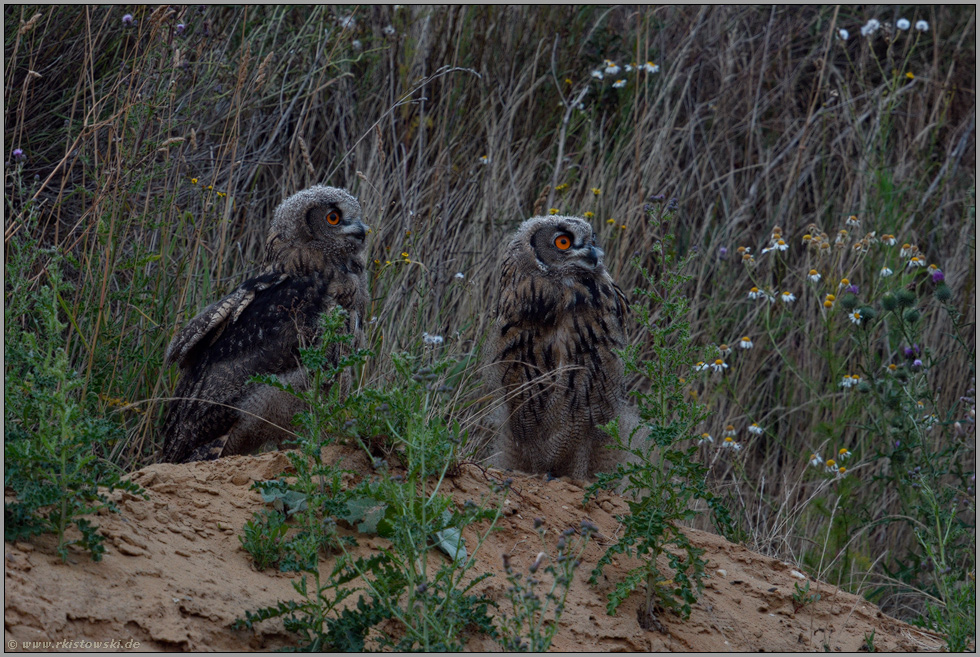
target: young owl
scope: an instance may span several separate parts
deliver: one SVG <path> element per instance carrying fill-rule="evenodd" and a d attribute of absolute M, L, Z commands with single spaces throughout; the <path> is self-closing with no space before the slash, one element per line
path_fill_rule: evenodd
<path fill-rule="evenodd" d="M 617 417 L 625 407 L 624 365 L 613 351 L 626 345 L 624 322 L 628 302 L 602 263 L 602 252 L 596 244 L 592 226 L 583 219 L 565 216 L 533 217 L 522 224 L 508 246 L 503 260 L 497 316 L 488 341 L 490 386 L 502 399 L 507 417 L 502 438 L 505 465 L 518 470 L 584 479 L 615 461 L 610 451 L 602 448 L 611 437 L 597 427 Z"/>
<path fill-rule="evenodd" d="M 299 349 L 316 343 L 320 335 L 320 315 L 338 305 L 347 311 L 346 332 L 354 335 L 355 346 L 363 342 L 362 324 L 367 298 L 364 247 L 368 227 L 362 222 L 360 206 L 356 198 L 343 189 L 315 185 L 286 199 L 276 209 L 267 242 L 264 267 L 261 275 L 245 281 L 231 294 L 205 308 L 175 335 L 165 354 L 165 366 L 176 362 L 182 372 L 163 425 L 164 441 L 162 461 L 184 462 L 250 452 L 268 441 L 280 443 L 290 435 L 294 415 L 305 408 L 298 398 L 269 385 L 248 382 L 253 375 L 270 374 L 300 390 L 309 385 L 307 373 L 300 361 Z M 335 364 L 342 355 L 339 345 L 329 354 Z M 339 382 L 345 395 L 351 385 L 346 376 Z"/>

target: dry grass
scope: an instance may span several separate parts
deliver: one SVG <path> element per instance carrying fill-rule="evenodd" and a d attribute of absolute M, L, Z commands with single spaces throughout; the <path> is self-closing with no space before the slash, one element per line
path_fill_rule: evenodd
<path fill-rule="evenodd" d="M 758 347 L 739 356 L 738 387 L 705 383 L 697 388 L 714 413 L 711 430 L 717 436 L 726 424 L 761 423 L 767 435 L 748 443 L 738 466 L 719 459 L 712 474 L 729 495 L 757 547 L 774 554 L 802 556 L 825 529 L 806 509 L 831 486 L 805 477 L 807 453 L 868 442 L 835 382 L 841 368 L 860 360 L 856 348 L 825 330 L 816 293 L 804 293 L 810 260 L 799 240 L 811 222 L 833 235 L 853 213 L 868 230 L 917 244 L 942 270 L 968 323 L 975 320 L 975 223 L 969 213 L 975 181 L 975 7 L 931 7 L 922 16 L 932 28 L 864 39 L 857 32 L 868 17 L 894 22 L 893 10 L 804 7 L 540 7 L 360 8 L 353 29 L 342 29 L 335 7 L 136 8 L 135 25 L 124 26 L 120 7 L 5 7 L 5 142 L 27 154 L 23 166 L 5 168 L 5 244 L 25 230 L 73 258 L 66 273 L 78 295 L 66 300 L 72 361 L 111 413 L 123 412 L 131 436 L 111 456 L 127 468 L 149 461 L 161 441 L 155 429 L 176 373 L 161 369 L 162 353 L 180 323 L 256 270 L 273 208 L 284 196 L 318 182 L 348 187 L 359 196 L 370 226 L 371 345 L 380 355 L 362 372 L 363 385 L 384 385 L 392 375 L 387 353 L 419 348 L 423 331 L 444 335 L 451 354 L 476 354 L 495 305 L 495 262 L 508 232 L 536 212 L 592 213 L 611 270 L 626 290 L 640 280 L 629 259 L 646 257 L 662 228 L 647 225 L 642 207 L 651 193 L 679 199 L 673 225 L 679 251 L 699 250 L 691 293 L 693 332 L 706 347 L 752 335 Z M 949 408 L 975 381 L 974 364 L 959 357 L 947 320 L 930 311 L 920 338 L 942 365 L 929 372 L 937 408 Z M 845 249 L 818 263 L 828 282 L 847 276 L 871 287 L 881 262 Z M 744 296 L 753 281 L 800 296 L 795 325 L 777 320 Z M 605 60 L 659 63 L 659 74 L 630 74 L 622 90 L 589 76 Z M 739 244 L 759 253 L 777 224 L 791 246 L 782 260 L 764 259 L 750 275 L 734 256 Z M 475 427 L 486 411 L 475 374 L 452 407 Z M 858 538 L 873 561 L 896 537 Z M 839 26 L 853 34 L 846 44 L 833 37 Z M 894 512 L 896 500 L 877 501 L 882 512 Z"/>

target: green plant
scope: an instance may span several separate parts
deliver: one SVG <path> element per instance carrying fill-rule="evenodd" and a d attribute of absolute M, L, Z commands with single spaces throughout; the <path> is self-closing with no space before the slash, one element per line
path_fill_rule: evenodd
<path fill-rule="evenodd" d="M 874 644 L 875 634 L 875 630 L 873 630 L 869 633 L 865 633 L 864 638 L 864 650 L 867 652 L 875 652 L 877 651 Z"/>
<path fill-rule="evenodd" d="M 647 286 L 634 289 L 634 297 L 644 301 L 632 304 L 653 357 L 640 361 L 637 346 L 623 351 L 626 372 L 640 374 L 649 389 L 629 393 L 637 400 L 641 424 L 624 436 L 617 420 L 607 426 L 618 449 L 624 452 L 628 460 L 613 472 L 598 474 L 597 482 L 588 489 L 585 500 L 595 496 L 600 488 L 620 487 L 631 512 L 619 518 L 624 526 L 622 535 L 600 559 L 589 580 L 594 584 L 617 553 L 640 558 L 643 564 L 630 570 L 609 595 L 608 612 L 612 614 L 631 592 L 643 584 L 647 595 L 641 622 L 646 627 L 660 626 L 654 611 L 661 606 L 687 618 L 706 575 L 702 549 L 692 545 L 678 523 L 691 520 L 698 514 L 693 504 L 699 500 L 707 504 L 722 529 L 732 531 L 727 510 L 708 489 L 705 479 L 707 468 L 697 460 L 698 447 L 688 444 L 695 427 L 706 417 L 705 408 L 685 394 L 685 378 L 700 354 L 689 334 L 688 303 L 681 286 L 690 278 L 681 273 L 689 258 L 678 263 L 668 251 L 669 237 L 654 245 L 653 256 L 658 260 L 656 271 L 641 270 Z M 666 229 L 670 210 L 661 209 L 653 226 Z M 666 557 L 672 576 L 663 576 L 656 562 L 662 554 Z M 651 307 L 659 306 L 661 321 L 654 323 Z"/>
<path fill-rule="evenodd" d="M 285 521 L 284 515 L 278 511 L 266 512 L 254 514 L 252 519 L 247 521 L 239 538 L 243 548 L 251 555 L 256 568 L 262 570 L 277 565 L 283 560 L 284 544 L 284 536 L 289 528 Z"/>
<path fill-rule="evenodd" d="M 810 594 L 810 583 L 808 579 L 803 587 L 798 582 L 794 583 L 794 593 L 792 594 L 793 606 L 793 614 L 797 613 L 802 609 L 820 600 L 821 596 L 820 593 Z"/>
<path fill-rule="evenodd" d="M 492 635 L 495 631 L 487 611 L 491 601 L 469 592 L 489 575 L 481 575 L 465 581 L 476 560 L 479 549 L 501 515 L 508 483 L 496 488 L 494 500 L 469 501 L 458 509 L 451 498 L 439 493 L 449 471 L 455 466 L 454 446 L 466 441 L 455 424 L 451 429 L 441 416 L 432 414 L 442 393 L 438 378 L 425 375 L 443 371 L 446 363 L 432 362 L 422 365 L 419 358 L 395 355 L 396 370 L 403 375 L 403 383 L 383 395 L 377 391 L 363 398 L 372 409 L 381 394 L 389 410 L 384 420 L 390 457 L 398 460 L 405 470 L 393 475 L 387 462 L 377 463 L 381 476 L 363 482 L 349 494 L 348 513 L 343 519 L 352 524 L 359 521 L 358 531 L 378 534 L 391 542 L 391 547 L 380 550 L 384 561 L 373 563 L 373 569 L 364 570 L 348 555 L 347 564 L 361 576 L 372 605 L 380 604 L 405 632 L 399 639 L 381 637 L 381 643 L 397 650 L 461 650 L 463 633 L 469 628 Z M 476 544 L 469 554 L 462 537 L 463 529 L 481 521 L 489 521 L 489 527 L 478 530 Z M 427 555 L 435 547 L 447 556 L 433 569 Z"/>
<path fill-rule="evenodd" d="M 369 630 L 383 620 L 394 619 L 405 631 L 398 639 L 381 632 L 375 638 L 380 645 L 398 649 L 459 650 L 468 627 L 493 635 L 495 631 L 487 611 L 491 601 L 469 592 L 488 574 L 465 581 L 480 546 L 500 516 L 506 485 L 498 489 L 496 505 L 468 502 L 461 508 L 439 491 L 451 467 L 455 467 L 455 446 L 464 441 L 457 424 L 450 428 L 437 412 L 446 387 L 441 377 L 452 364 L 449 359 L 421 358 L 396 353 L 396 370 L 405 379 L 387 390 L 362 389 L 341 397 L 337 386 L 324 385 L 367 358 L 365 351 L 354 351 L 333 368 L 323 357 L 332 344 L 349 343 L 349 336 L 339 335 L 344 320 L 339 311 L 325 316 L 320 344 L 300 351 L 314 385 L 300 392 L 267 376 L 263 381 L 305 399 L 309 409 L 299 415 L 299 450 L 289 454 L 296 481 L 263 482 L 259 487 L 264 498 L 275 510 L 258 515 L 246 525 L 242 542 L 260 568 L 278 564 L 280 569 L 307 572 L 294 586 L 303 599 L 250 613 L 242 622 L 246 627 L 257 621 L 281 616 L 307 649 L 362 649 Z M 340 467 L 322 461 L 324 445 L 339 439 L 361 444 L 378 474 L 363 478 L 353 487 L 343 487 Z M 362 534 L 375 534 L 392 542 L 371 558 L 355 558 L 348 549 L 356 539 L 337 535 L 337 522 Z M 462 534 L 464 528 L 488 519 L 491 527 L 478 533 L 478 542 L 469 555 Z M 336 554 L 331 575 L 321 579 L 318 563 L 325 550 Z M 427 555 L 435 547 L 448 556 L 433 570 Z M 386 459 L 373 455 L 380 448 L 405 469 L 395 474 Z M 339 606 L 344 599 L 357 593 L 355 606 Z M 286 518 L 294 518 L 296 531 L 290 536 Z"/>
<path fill-rule="evenodd" d="M 510 586 L 506 593 L 513 610 L 511 617 L 502 612 L 498 620 L 500 646 L 505 650 L 512 652 L 547 652 L 559 628 L 558 623 L 564 611 L 565 602 L 572 579 L 591 535 L 598 530 L 590 521 L 583 520 L 579 529 L 569 528 L 562 532 L 555 547 L 557 553 L 554 560 L 546 553 L 544 520 L 538 518 L 533 521 L 543 548 L 528 567 L 528 575 L 525 579 L 521 573 L 515 573 L 511 565 L 509 555 L 503 555 L 505 569 Z M 551 578 L 550 588 L 539 577 L 538 571 L 547 559 L 548 563 L 544 570 Z M 536 591 L 542 583 L 547 589 L 543 599 Z"/>
<path fill-rule="evenodd" d="M 67 324 L 61 319 L 68 287 L 62 279 L 60 258 L 56 252 L 38 249 L 28 233 L 13 237 L 8 252 L 6 285 L 5 323 L 4 486 L 14 492 L 13 498 L 4 502 L 5 540 L 11 541 L 51 532 L 57 537 L 57 553 L 67 562 L 69 546 L 75 545 L 89 552 L 93 560 L 100 560 L 105 550 L 96 526 L 85 517 L 103 509 L 119 511 L 108 495 L 118 489 L 137 496 L 144 493 L 138 485 L 121 477 L 121 472 L 104 457 L 111 445 L 123 436 L 119 425 L 94 413 L 93 394 L 70 365 L 65 343 Z M 28 280 L 37 274 L 48 283 L 36 289 L 29 288 Z M 73 538 L 68 534 L 72 523 L 80 536 Z"/>
<path fill-rule="evenodd" d="M 927 509 L 916 516 L 926 521 L 915 527 L 914 534 L 926 557 L 924 568 L 934 585 L 929 589 L 938 593 L 935 597 L 931 596 L 927 602 L 924 617 L 917 622 L 940 632 L 946 637 L 947 647 L 950 652 L 963 652 L 976 642 L 976 553 L 966 547 L 974 543 L 975 528 L 961 517 L 963 501 L 968 503 L 968 517 L 975 518 L 975 504 L 972 497 L 965 497 L 965 492 L 949 487 L 939 492 L 933 490 L 921 480 L 916 486 Z"/>
<path fill-rule="evenodd" d="M 358 577 L 358 571 L 384 569 L 383 556 L 378 555 L 369 559 L 359 559 L 353 567 L 342 560 L 336 561 L 329 575 L 323 581 L 317 567 L 292 583 L 300 599 L 279 602 L 274 606 L 261 609 L 255 612 L 246 611 L 244 619 L 237 620 L 234 627 L 252 629 L 255 623 L 281 617 L 285 629 L 300 638 L 299 650 L 310 652 L 334 651 L 361 652 L 365 650 L 365 638 L 371 628 L 388 617 L 383 606 L 376 601 L 368 604 L 363 597 L 359 597 L 353 609 L 342 604 L 349 597 L 356 593 L 358 589 L 347 585 Z"/>

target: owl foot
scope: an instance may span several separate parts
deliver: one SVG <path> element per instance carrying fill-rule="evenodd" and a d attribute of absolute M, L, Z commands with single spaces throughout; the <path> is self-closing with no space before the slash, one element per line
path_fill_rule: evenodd
<path fill-rule="evenodd" d="M 218 438 L 195 449 L 185 460 L 185 462 L 216 460 L 221 457 L 229 436 L 226 434 Z"/>

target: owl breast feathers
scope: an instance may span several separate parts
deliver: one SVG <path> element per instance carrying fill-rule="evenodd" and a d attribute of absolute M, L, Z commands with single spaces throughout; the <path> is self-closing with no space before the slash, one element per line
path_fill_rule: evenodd
<path fill-rule="evenodd" d="M 162 461 L 183 462 L 249 452 L 268 442 L 280 443 L 291 435 L 293 417 L 305 407 L 296 397 L 269 385 L 249 382 L 254 375 L 274 375 L 297 390 L 309 387 L 308 376 L 300 361 L 299 349 L 316 344 L 320 336 L 320 315 L 340 305 L 347 313 L 345 330 L 354 336 L 355 347 L 363 341 L 362 321 L 367 299 L 363 248 L 367 231 L 357 199 L 341 189 L 317 185 L 285 199 L 276 210 L 267 241 L 265 264 L 262 274 L 243 283 L 228 296 L 206 307 L 175 335 L 165 355 L 165 364 L 175 363 L 181 368 L 180 378 L 163 424 L 164 444 Z M 334 365 L 341 359 L 341 347 L 336 345 L 328 355 Z M 344 393 L 350 388 L 349 380 L 338 381 Z"/>
<path fill-rule="evenodd" d="M 625 348 L 626 299 L 602 263 L 602 252 L 596 244 L 592 227 L 583 219 L 563 216 L 536 217 L 523 222 L 508 246 L 503 261 L 497 317 L 488 343 L 490 382 L 507 414 L 502 433 L 504 464 L 513 469 L 583 479 L 615 462 L 611 450 L 601 449 L 611 437 L 597 427 L 614 419 L 623 408 L 625 397 L 624 368 L 621 358 L 612 350 Z"/>

